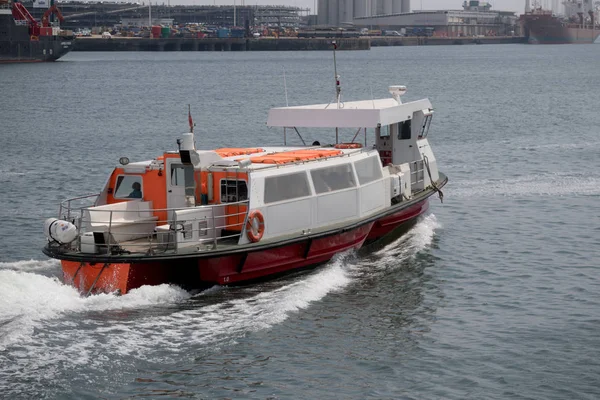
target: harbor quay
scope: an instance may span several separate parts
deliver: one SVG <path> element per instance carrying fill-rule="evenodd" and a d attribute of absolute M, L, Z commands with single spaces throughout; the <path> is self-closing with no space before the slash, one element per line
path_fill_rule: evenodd
<path fill-rule="evenodd" d="M 91 37 L 77 38 L 74 42 L 74 51 L 294 51 L 331 50 L 331 43 L 335 40 L 339 50 L 368 50 L 372 47 L 387 46 L 457 45 L 480 44 L 496 44 L 525 43 L 525 38 L 520 36 L 506 36 L 504 37 L 469 37 L 453 38 L 431 37 L 398 37 L 356 38 L 237 38 L 144 38 L 114 37 L 107 39 L 99 37 Z"/>
<path fill-rule="evenodd" d="M 371 47 L 391 46 L 414 46 L 437 45 L 457 45 L 480 44 L 511 44 L 526 43 L 526 38 L 522 36 L 476 36 L 470 37 L 466 36 L 462 37 L 393 37 L 382 36 L 380 37 L 370 37 L 370 43 Z"/>
<path fill-rule="evenodd" d="M 74 51 L 278 51 L 331 50 L 331 44 L 335 40 L 339 50 L 370 50 L 370 39 L 362 38 L 340 38 L 336 39 L 314 38 L 309 39 L 297 38 L 262 38 L 258 39 L 248 38 L 138 38 L 116 37 L 105 39 L 99 37 L 76 38 L 74 45 Z"/>

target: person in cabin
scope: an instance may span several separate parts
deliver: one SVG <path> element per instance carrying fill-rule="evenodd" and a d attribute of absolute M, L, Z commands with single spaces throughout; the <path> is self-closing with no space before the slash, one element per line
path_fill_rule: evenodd
<path fill-rule="evenodd" d="M 135 182 L 132 184 L 132 188 L 133 190 L 128 196 L 128 198 L 142 198 L 141 184 L 139 182 Z"/>

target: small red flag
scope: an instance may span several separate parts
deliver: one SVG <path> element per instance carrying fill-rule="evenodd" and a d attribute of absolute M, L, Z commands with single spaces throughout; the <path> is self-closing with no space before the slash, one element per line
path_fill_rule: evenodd
<path fill-rule="evenodd" d="M 191 134 L 192 132 L 193 134 L 193 126 L 194 126 L 191 114 L 191 110 L 189 106 L 188 111 L 188 120 Z"/>

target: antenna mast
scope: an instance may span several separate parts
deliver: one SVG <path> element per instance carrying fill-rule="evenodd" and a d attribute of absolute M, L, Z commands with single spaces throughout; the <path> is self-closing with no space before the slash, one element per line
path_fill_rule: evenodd
<path fill-rule="evenodd" d="M 332 42 L 333 47 L 334 69 L 334 76 L 336 91 L 336 97 L 337 107 L 339 110 L 340 106 L 341 92 L 340 77 L 337 73 L 336 55 L 336 51 L 337 47 L 336 41 Z"/>
<path fill-rule="evenodd" d="M 194 134 L 193 133 L 194 129 L 193 130 L 194 126 L 193 120 L 191 114 L 191 106 L 192 105 L 188 104 L 188 119 L 190 131 L 190 133 Z"/>
<path fill-rule="evenodd" d="M 287 87 L 285 71 L 285 67 L 283 65 L 283 73 L 284 87 L 286 103 L 286 107 L 288 107 L 289 106 L 288 99 Z"/>

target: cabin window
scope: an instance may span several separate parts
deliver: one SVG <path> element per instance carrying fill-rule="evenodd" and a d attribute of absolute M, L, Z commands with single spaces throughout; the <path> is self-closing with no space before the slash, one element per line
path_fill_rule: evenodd
<path fill-rule="evenodd" d="M 411 137 L 411 120 L 407 120 L 398 124 L 399 126 L 398 135 L 398 139 L 403 140 L 410 139 Z"/>
<path fill-rule="evenodd" d="M 389 138 L 390 136 L 390 125 L 386 125 L 379 128 L 377 128 L 379 132 L 379 137 L 382 138 Z"/>
<path fill-rule="evenodd" d="M 264 200 L 265 204 L 286 200 L 309 196 L 312 195 L 311 194 L 306 173 L 301 172 L 286 175 L 267 177 L 265 179 L 265 185 Z"/>
<path fill-rule="evenodd" d="M 138 175 L 120 175 L 117 177 L 116 184 L 114 194 L 115 199 L 128 199 L 143 198 L 142 183 L 142 177 Z"/>
<path fill-rule="evenodd" d="M 366 184 L 381 178 L 382 176 L 381 165 L 377 156 L 371 157 L 355 162 L 355 167 L 357 174 L 359 182 L 362 186 Z"/>
<path fill-rule="evenodd" d="M 222 179 L 220 182 L 221 192 L 220 190 L 221 196 L 220 194 L 221 203 L 226 203 L 243 201 L 248 200 L 248 192 L 247 185 L 246 181 L 240 180 L 230 180 Z"/>
<path fill-rule="evenodd" d="M 432 121 L 433 114 L 429 114 L 425 116 L 420 134 L 419 133 L 419 138 L 423 138 L 427 137 L 428 132 L 430 127 L 431 119 Z"/>
<path fill-rule="evenodd" d="M 172 165 L 174 166 L 171 166 L 171 186 L 185 186 L 185 171 L 184 167 L 180 165 L 176 166 Z"/>
<path fill-rule="evenodd" d="M 340 190 L 356 186 L 354 175 L 352 169 L 351 164 L 344 164 L 313 170 L 311 171 L 311 175 L 315 188 L 317 194 Z"/>

